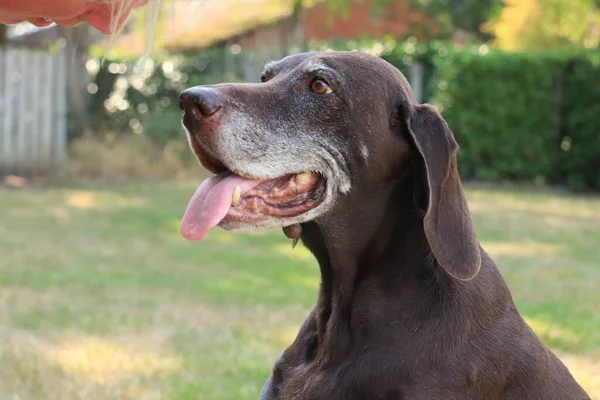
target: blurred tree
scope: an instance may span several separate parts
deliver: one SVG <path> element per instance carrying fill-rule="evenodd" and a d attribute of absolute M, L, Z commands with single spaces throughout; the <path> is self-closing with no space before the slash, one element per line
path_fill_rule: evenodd
<path fill-rule="evenodd" d="M 501 48 L 509 50 L 549 49 L 566 49 L 575 47 L 596 48 L 600 45 L 600 1 L 596 0 L 505 0 L 505 6 L 496 19 L 491 20 L 488 28 L 496 38 L 496 44 Z"/>
<path fill-rule="evenodd" d="M 291 30 L 291 34 L 288 39 L 287 47 L 289 53 L 300 53 L 303 49 L 303 36 L 302 23 L 304 8 L 303 0 L 292 0 Z"/>
<path fill-rule="evenodd" d="M 352 3 L 363 2 L 366 0 L 274 0 L 289 6 L 292 11 L 290 19 L 291 25 L 291 34 L 288 38 L 287 48 L 289 53 L 296 53 L 303 50 L 303 30 L 302 28 L 303 16 L 305 8 L 316 5 L 317 3 L 326 4 L 333 15 L 344 17 L 348 17 L 349 7 Z M 395 0 L 371 0 L 371 6 L 374 11 L 380 11 L 393 4 Z M 421 0 L 404 0 L 411 2 L 417 2 Z M 484 1 L 500 1 L 498 0 L 481 0 Z M 469 1 L 479 1 L 477 0 L 466 0 Z"/>
<path fill-rule="evenodd" d="M 484 29 L 485 22 L 499 13 L 503 4 L 503 0 L 405 0 L 416 9 L 435 19 L 446 34 L 451 35 L 458 30 L 468 35 L 479 39 L 486 40 L 490 38 L 490 33 Z"/>
<path fill-rule="evenodd" d="M 446 36 L 451 36 L 459 30 L 468 36 L 483 40 L 491 39 L 491 34 L 484 29 L 485 22 L 497 15 L 502 7 L 502 0 L 404 0 L 416 10 L 425 14 L 437 22 Z M 296 25 L 300 23 L 304 6 L 315 4 L 315 0 L 277 0 L 282 1 L 293 2 L 292 24 L 294 33 L 298 29 Z M 347 11 L 349 5 L 358 0 L 320 0 L 327 4 L 332 12 L 344 15 Z M 382 9 L 394 3 L 395 0 L 372 0 L 371 5 L 374 9 Z"/>

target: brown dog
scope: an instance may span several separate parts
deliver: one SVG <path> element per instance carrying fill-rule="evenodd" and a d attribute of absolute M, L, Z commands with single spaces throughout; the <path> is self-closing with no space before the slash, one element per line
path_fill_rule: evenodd
<path fill-rule="evenodd" d="M 515 400 L 583 400 L 589 398 L 560 361 L 539 340 L 517 312 L 508 289 L 495 264 L 478 243 L 456 165 L 457 144 L 445 121 L 431 106 L 415 104 L 407 81 L 396 68 L 376 57 L 357 52 L 323 52 L 291 56 L 267 66 L 261 84 L 228 84 L 192 88 L 181 94 L 184 121 L 192 148 L 204 166 L 218 175 L 204 182 L 191 200 L 180 228 L 188 239 L 202 239 L 214 225 L 233 230 L 281 226 L 290 237 L 300 237 L 319 262 L 322 278 L 318 301 L 292 345 L 282 353 L 260 396 L 264 400 L 374 400 Z"/>

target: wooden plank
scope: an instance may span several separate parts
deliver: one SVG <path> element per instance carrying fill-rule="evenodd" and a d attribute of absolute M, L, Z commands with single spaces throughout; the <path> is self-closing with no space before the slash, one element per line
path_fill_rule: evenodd
<path fill-rule="evenodd" d="M 0 162 L 2 158 L 2 132 L 3 120 L 5 112 L 5 108 L 4 87 L 4 81 L 3 76 L 5 60 L 5 52 L 4 48 L 0 47 Z"/>
<path fill-rule="evenodd" d="M 32 174 L 36 175 L 40 172 L 39 165 L 39 132 L 40 110 L 41 110 L 39 101 L 40 93 L 41 76 L 42 72 L 41 66 L 42 54 L 40 51 L 34 51 L 31 62 L 32 68 L 31 104 L 32 115 L 30 136 L 31 138 L 31 148 L 30 152 L 32 161 Z"/>
<path fill-rule="evenodd" d="M 67 112 L 66 73 L 67 75 L 66 51 L 63 49 L 57 56 L 57 76 L 55 92 L 56 92 L 56 113 L 55 148 L 55 171 L 60 175 L 64 174 L 65 170 L 65 161 L 67 138 L 66 124 Z"/>
<path fill-rule="evenodd" d="M 46 171 L 52 164 L 52 129 L 53 125 L 52 100 L 52 92 L 53 72 L 54 68 L 53 63 L 53 57 L 46 53 L 43 58 L 43 63 L 42 70 L 43 74 L 40 89 L 42 95 L 40 107 L 41 121 L 40 144 L 39 160 L 40 164 L 39 166 L 42 171 Z"/>
<path fill-rule="evenodd" d="M 11 173 L 12 164 L 11 160 L 12 144 L 12 137 L 13 123 L 12 118 L 13 114 L 12 110 L 13 92 L 13 84 L 12 82 L 14 69 L 13 68 L 14 54 L 12 50 L 8 49 L 5 53 L 4 74 L 3 78 L 4 84 L 4 117 L 2 123 L 2 168 L 4 169 L 3 173 Z"/>
<path fill-rule="evenodd" d="M 28 52 L 26 49 L 18 49 L 16 52 L 16 76 L 15 87 L 17 96 L 16 97 L 14 118 L 16 119 L 16 135 L 15 140 L 16 144 L 15 165 L 15 172 L 17 175 L 24 176 L 28 173 L 30 162 L 30 158 L 26 152 L 26 146 L 27 124 L 28 114 L 32 111 L 28 109 L 27 100 L 27 82 L 29 77 L 27 64 Z"/>
<path fill-rule="evenodd" d="M 2 175 L 4 166 L 3 167 L 4 153 L 4 125 L 3 121 L 7 112 L 6 109 L 6 103 L 4 85 L 5 87 L 4 77 L 6 52 L 4 48 L 0 48 L 0 176 Z"/>

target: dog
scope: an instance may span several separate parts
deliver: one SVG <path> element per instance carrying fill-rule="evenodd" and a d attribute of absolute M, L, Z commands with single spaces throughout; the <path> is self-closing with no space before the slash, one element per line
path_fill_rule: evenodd
<path fill-rule="evenodd" d="M 200 240 L 215 226 L 234 231 L 279 227 L 295 242 L 300 239 L 319 261 L 321 280 L 318 301 L 293 342 L 279 357 L 260 395 L 260 400 L 579 400 L 590 399 L 560 360 L 539 340 L 517 311 L 506 284 L 494 263 L 479 244 L 457 168 L 457 143 L 446 122 L 433 106 L 416 103 L 408 83 L 400 71 L 382 59 L 362 52 L 324 52 L 296 54 L 266 65 L 260 83 L 226 84 L 190 88 L 181 93 L 180 102 L 190 145 L 202 165 L 216 175 L 202 183 L 190 201 L 181 222 L 181 234 L 191 240 Z"/>

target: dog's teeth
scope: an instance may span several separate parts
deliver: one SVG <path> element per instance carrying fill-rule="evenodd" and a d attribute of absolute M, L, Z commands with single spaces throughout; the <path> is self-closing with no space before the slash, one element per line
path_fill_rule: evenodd
<path fill-rule="evenodd" d="M 314 173 L 310 172 L 306 172 L 298 174 L 297 174 L 294 179 L 296 183 L 303 185 L 310 183 L 315 180 L 315 177 Z"/>
<path fill-rule="evenodd" d="M 232 200 L 231 204 L 234 206 L 238 206 L 240 204 L 241 196 L 241 190 L 240 186 L 236 186 L 233 192 L 232 196 Z"/>

